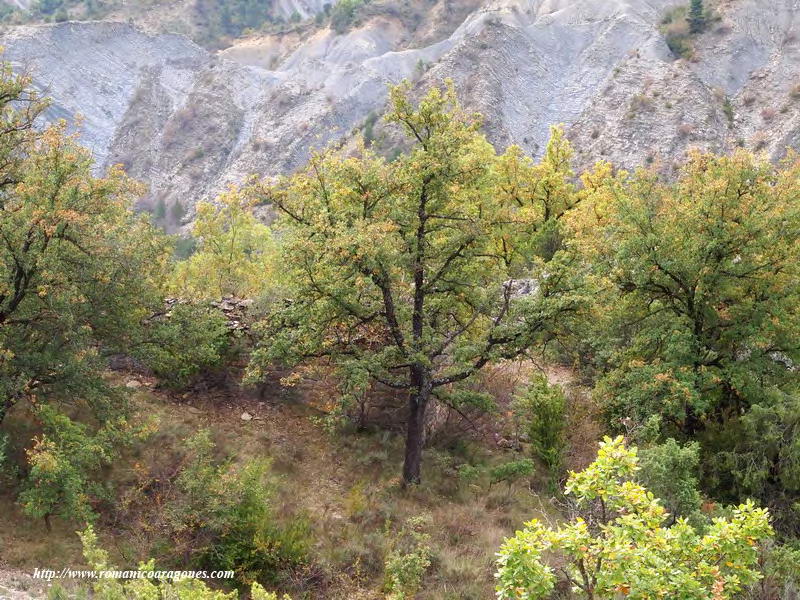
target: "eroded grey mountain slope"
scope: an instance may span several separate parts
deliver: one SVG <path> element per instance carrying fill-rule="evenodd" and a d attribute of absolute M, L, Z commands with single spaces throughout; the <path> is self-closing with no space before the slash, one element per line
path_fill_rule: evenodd
<path fill-rule="evenodd" d="M 352 134 L 370 113 L 383 111 L 387 84 L 409 77 L 420 87 L 452 76 L 465 103 L 486 115 L 486 132 L 499 147 L 516 142 L 535 155 L 543 149 L 551 124 L 564 123 L 577 147 L 579 164 L 605 157 L 624 167 L 657 161 L 668 166 L 691 146 L 727 152 L 737 145 L 766 150 L 775 159 L 800 142 L 800 95 L 795 88 L 800 72 L 800 47 L 795 0 L 736 0 L 722 4 L 722 20 L 696 41 L 696 61 L 674 60 L 657 25 L 674 0 L 494 0 L 473 11 L 455 31 L 424 47 L 409 47 L 410 32 L 404 22 L 389 15 L 375 16 L 342 36 L 325 28 L 289 45 L 277 38 L 251 38 L 215 55 L 176 35 L 149 35 L 123 23 L 72 23 L 14 28 L 5 35 L 6 57 L 35 74 L 35 82 L 55 99 L 50 117 L 83 115 L 83 142 L 93 149 L 100 163 L 124 162 L 133 175 L 151 184 L 151 198 L 190 205 L 253 173 L 272 175 L 299 168 L 314 148 Z"/>

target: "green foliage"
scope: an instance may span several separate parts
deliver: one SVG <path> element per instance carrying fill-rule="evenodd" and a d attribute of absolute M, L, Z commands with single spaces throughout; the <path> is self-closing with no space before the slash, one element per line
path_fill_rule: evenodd
<path fill-rule="evenodd" d="M 34 446 L 27 451 L 30 471 L 25 488 L 18 498 L 25 512 L 31 517 L 44 518 L 49 529 L 51 515 L 79 522 L 94 519 L 92 503 L 107 496 L 106 492 L 96 479 L 101 468 L 111 463 L 117 455 L 117 450 L 121 443 L 130 441 L 135 433 L 122 418 L 108 422 L 96 433 L 90 432 L 87 426 L 76 422 L 45 404 L 36 412 L 43 425 L 44 433 L 34 440 Z"/>
<path fill-rule="evenodd" d="M 706 449 L 704 484 L 707 489 L 713 490 L 720 499 L 730 501 L 750 496 L 759 498 L 771 508 L 776 529 L 785 536 L 792 538 L 800 537 L 800 395 L 775 392 L 764 396 L 758 404 L 754 404 L 746 413 L 711 426 L 702 440 Z"/>
<path fill-rule="evenodd" d="M 682 446 L 670 437 L 665 443 L 652 445 L 641 450 L 641 470 L 639 476 L 641 481 L 660 501 L 673 517 L 692 517 L 700 508 L 701 498 L 698 488 L 698 478 L 700 454 L 700 445 L 696 441 Z"/>
<path fill-rule="evenodd" d="M 127 580 L 108 578 L 99 578 L 93 586 L 93 597 L 99 600 L 234 600 L 238 598 L 238 591 L 226 592 L 211 589 L 203 581 L 189 577 L 160 581 L 152 576 Z M 90 525 L 78 534 L 82 540 L 84 557 L 91 569 L 98 571 L 119 571 L 118 568 L 109 564 L 108 553 L 99 546 L 98 539 L 93 527 Z M 251 600 L 278 600 L 277 595 L 266 591 L 260 584 L 254 582 L 250 589 Z M 139 571 L 155 573 L 154 560 L 139 564 Z M 290 600 L 288 596 L 284 596 L 282 600 Z"/>
<path fill-rule="evenodd" d="M 233 189 L 219 197 L 214 204 L 205 202 L 198 204 L 196 218 L 192 233 L 197 245 L 196 252 L 176 266 L 173 285 L 175 292 L 182 297 L 217 300 L 224 296 L 251 297 L 275 284 L 275 249 L 270 230 L 256 219 L 252 212 L 252 201 Z"/>
<path fill-rule="evenodd" d="M 703 3 L 703 0 L 690 0 L 688 19 L 690 33 L 695 34 L 701 33 L 705 30 L 707 23 L 707 19 Z"/>
<path fill-rule="evenodd" d="M 504 481 L 510 485 L 521 478 L 531 476 L 535 470 L 535 463 L 530 459 L 518 459 L 520 460 L 509 461 L 492 467 L 489 471 L 490 480 L 491 484 L 496 484 Z"/>
<path fill-rule="evenodd" d="M 419 516 L 408 520 L 405 526 L 392 543 L 392 548 L 385 562 L 384 585 L 387 600 L 412 600 L 420 588 L 423 576 L 431 564 L 432 552 L 430 545 L 430 536 L 424 532 L 425 520 Z"/>
<path fill-rule="evenodd" d="M 0 431 L 0 486 L 10 485 L 18 476 L 18 466 L 13 462 L 10 454 L 11 450 L 11 436 L 4 432 Z"/>
<path fill-rule="evenodd" d="M 762 581 L 755 585 L 751 591 L 751 597 L 759 599 L 778 598 L 790 598 L 800 590 L 800 544 L 796 540 L 790 545 L 766 544 L 763 551 L 762 566 L 764 577 Z"/>
<path fill-rule="evenodd" d="M 249 584 L 255 580 L 277 582 L 284 573 L 306 563 L 309 546 L 308 537 L 308 525 L 303 519 L 296 519 L 287 526 L 277 525 L 269 503 L 274 494 L 274 484 L 269 476 L 268 463 L 264 461 L 255 461 L 242 467 L 226 461 L 219 462 L 214 456 L 215 448 L 208 431 L 204 430 L 188 440 L 186 462 L 177 477 L 177 485 L 182 495 L 169 508 L 174 540 L 180 540 L 195 555 L 198 568 L 233 570 L 239 582 Z"/>
<path fill-rule="evenodd" d="M 339 0 L 333 7 L 331 11 L 331 26 L 337 33 L 341 34 L 347 31 L 352 24 L 359 8 L 365 4 L 367 0 Z"/>
<path fill-rule="evenodd" d="M 176 260 L 180 261 L 188 259 L 197 249 L 197 241 L 194 237 L 188 236 L 189 237 L 177 236 L 174 239 L 174 256 Z"/>
<path fill-rule="evenodd" d="M 728 121 L 730 127 L 733 127 L 735 117 L 733 105 L 730 99 L 730 97 L 726 97 L 723 103 L 723 111 Z"/>
<path fill-rule="evenodd" d="M 506 482 L 506 490 L 504 502 L 509 500 L 515 485 L 518 481 L 524 478 L 529 477 L 535 472 L 535 462 L 531 459 L 525 458 L 501 463 L 488 469 L 490 487 L 502 482 Z"/>
<path fill-rule="evenodd" d="M 576 242 L 594 271 L 597 294 L 589 338 L 593 339 L 598 364 L 604 372 L 595 390 L 614 429 L 629 421 L 635 429 L 657 414 L 662 434 L 680 441 L 698 440 L 701 444 L 701 482 L 711 497 L 734 503 L 753 496 L 770 508 L 781 531 L 791 535 L 798 523 L 792 507 L 800 498 L 793 438 L 798 430 L 792 415 L 799 373 L 794 367 L 800 358 L 796 341 L 800 325 L 800 246 L 785 241 L 800 237 L 800 205 L 794 200 L 800 175 L 800 165 L 794 157 L 778 168 L 741 151 L 728 158 L 692 153 L 676 182 L 665 182 L 649 171 L 611 175 L 607 164 L 584 176 L 588 195 L 575 222 Z"/>
<path fill-rule="evenodd" d="M 258 378 L 275 360 L 292 365 L 323 356 L 341 370 L 366 372 L 373 381 L 411 392 L 404 477 L 407 482 L 419 481 L 423 416 L 432 396 L 444 403 L 467 396 L 459 393 L 480 369 L 493 361 L 520 356 L 565 314 L 573 312 L 578 301 L 574 283 L 565 272 L 565 258 L 558 254 L 548 262 L 536 254 L 534 243 L 544 223 L 561 218 L 576 202 L 568 171 L 569 146 L 557 129 L 543 161 L 537 165 L 514 147 L 501 157 L 478 131 L 479 121 L 459 107 L 452 84 L 445 89 L 433 89 L 417 106 L 411 102 L 408 83 L 392 89 L 388 124 L 399 125 L 412 144 L 411 150 L 390 163 L 366 149 L 349 158 L 332 151 L 313 156 L 307 169 L 274 185 L 262 185 L 256 192 L 281 213 L 282 264 L 292 301 L 278 304 L 258 328 L 263 338 L 252 356 L 249 377 Z M 513 292 L 517 277 L 537 281 L 534 293 L 518 297 Z"/>
<path fill-rule="evenodd" d="M 374 140 L 374 127 L 377 120 L 379 116 L 374 112 L 370 112 L 365 121 L 364 126 L 364 131 L 363 135 L 365 144 L 368 148 Z"/>
<path fill-rule="evenodd" d="M 46 104 L 29 88 L 30 79 L 13 75 L 8 64 L 0 67 L 0 177 L 5 181 L 0 207 L 0 325 L 0 425 L 11 409 L 30 413 L 42 422 L 45 432 L 35 440 L 13 440 L 15 448 L 29 447 L 30 474 L 21 499 L 28 514 L 48 518 L 50 514 L 83 519 L 89 514 L 89 503 L 100 497 L 92 477 L 112 457 L 110 432 L 125 419 L 125 404 L 103 376 L 108 354 L 128 351 L 141 340 L 142 322 L 158 307 L 170 249 L 166 239 L 131 208 L 142 188 L 114 167 L 102 179 L 92 175 L 92 155 L 67 134 L 63 121 L 46 127 L 33 127 Z M 71 420 L 65 415 L 77 415 L 93 424 L 85 426 Z"/>
<path fill-rule="evenodd" d="M 153 215 L 154 219 L 158 222 L 162 222 L 166 217 L 166 212 L 167 212 L 165 200 L 164 200 L 163 196 L 160 196 L 157 201 L 153 209 Z"/>
<path fill-rule="evenodd" d="M 662 21 L 661 30 L 665 36 L 665 40 L 673 55 L 679 58 L 692 59 L 695 53 L 693 44 L 692 36 L 700 34 L 706 29 L 709 19 L 702 0 L 690 0 L 688 7 L 684 5 L 675 7 L 669 10 Z"/>
<path fill-rule="evenodd" d="M 184 205 L 179 201 L 175 201 L 170 208 L 170 216 L 171 220 L 174 225 L 180 225 L 186 212 Z"/>
<path fill-rule="evenodd" d="M 457 470 L 458 476 L 460 481 L 466 484 L 471 484 L 477 481 L 480 477 L 483 471 L 480 467 L 466 463 L 457 466 Z"/>
<path fill-rule="evenodd" d="M 564 565 L 564 573 L 575 594 L 582 598 L 610 599 L 622 596 L 635 600 L 663 597 L 679 600 L 729 599 L 758 579 L 758 542 L 771 536 L 768 512 L 749 502 L 733 510 L 731 519 L 716 518 L 702 536 L 683 518 L 670 527 L 663 526 L 667 513 L 650 492 L 632 480 L 638 468 L 636 450 L 625 446 L 620 437 L 602 442 L 596 461 L 583 471 L 571 474 L 564 491 L 587 513 L 554 530 L 534 519 L 501 546 L 498 561 L 498 599 L 531 599 L 548 597 L 556 582 L 555 570 L 544 561 L 544 555 L 557 555 Z"/>
<path fill-rule="evenodd" d="M 665 42 L 676 58 L 692 59 L 694 52 L 691 36 L 687 19 L 687 7 L 684 5 L 672 8 L 668 11 L 661 24 L 661 30 L 665 37 Z"/>
<path fill-rule="evenodd" d="M 61 22 L 68 20 L 72 12 L 80 19 L 99 19 L 107 15 L 117 2 L 117 0 L 37 0 L 31 3 L 30 9 L 23 14 L 24 19 L 39 18 L 43 20 L 50 20 Z"/>
<path fill-rule="evenodd" d="M 201 41 L 213 45 L 225 44 L 226 39 L 239 37 L 247 30 L 251 29 L 255 30 L 272 21 L 273 17 L 271 11 L 273 4 L 271 0 L 228 0 L 221 2 L 214 0 L 198 0 L 195 6 L 199 24 L 203 32 Z"/>
<path fill-rule="evenodd" d="M 527 434 L 535 454 L 546 466 L 554 481 L 560 475 L 566 443 L 566 400 L 561 387 L 556 385 L 551 386 L 544 375 L 539 374 L 533 377 L 524 390 L 513 399 L 512 408 L 517 423 Z"/>
<path fill-rule="evenodd" d="M 228 331 L 226 320 L 221 312 L 213 308 L 197 304 L 179 302 L 173 306 L 164 314 L 151 318 L 145 329 L 144 339 L 133 353 L 139 358 L 168 386 L 178 388 L 185 386 L 195 375 L 221 367 L 230 352 L 233 334 Z"/>
<path fill-rule="evenodd" d="M 64 0 L 36 0 L 32 7 L 35 10 L 41 13 L 41 14 L 50 15 L 63 8 L 64 4 Z"/>
<path fill-rule="evenodd" d="M 103 396 L 107 386 L 99 376 L 104 364 L 101 352 L 123 351 L 135 342 L 141 323 L 159 301 L 159 290 L 169 253 L 166 240 L 130 208 L 137 188 L 118 171 L 111 171 L 104 180 L 91 176 L 91 156 L 64 134 L 64 123 L 40 132 L 27 134 L 29 139 L 3 136 L 7 152 L 3 175 L 15 183 L 6 187 L 0 206 L 0 235 L 6 242 L 0 249 L 0 423 L 8 409 L 21 398 L 35 394 L 52 401 L 56 396 L 73 403 Z M 25 118 L 23 110 L 39 112 L 33 103 L 26 109 L 4 107 L 5 127 L 19 126 L 25 132 L 26 123 L 11 124 Z M 17 97 L 27 97 L 26 80 L 11 79 L 9 74 L 0 84 L 15 88 Z"/>
<path fill-rule="evenodd" d="M 18 11 L 13 7 L 9 4 L 3 3 L 0 7 L 0 22 L 6 23 L 11 21 L 14 17 L 18 15 Z"/>

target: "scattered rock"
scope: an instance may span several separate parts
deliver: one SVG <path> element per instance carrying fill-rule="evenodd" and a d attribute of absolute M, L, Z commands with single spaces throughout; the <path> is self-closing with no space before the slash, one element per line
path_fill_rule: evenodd
<path fill-rule="evenodd" d="M 540 285 L 538 280 L 530 278 L 510 280 L 503 283 L 504 289 L 509 289 L 511 297 L 515 298 L 534 295 L 538 293 Z"/>
<path fill-rule="evenodd" d="M 225 296 L 219 301 L 213 301 L 208 303 L 209 306 L 219 311 L 226 320 L 226 327 L 232 332 L 244 332 L 248 330 L 246 319 L 247 308 L 252 304 L 252 299 L 244 299 L 231 296 Z M 181 298 L 171 297 L 164 300 L 164 310 L 151 316 L 150 321 L 161 321 L 171 318 L 173 308 L 178 305 L 183 304 L 187 304 L 188 300 Z"/>
<path fill-rule="evenodd" d="M 202 414 L 202 410 L 201 410 L 198 408 L 193 406 L 189 406 L 187 409 L 190 413 L 195 414 Z"/>
<path fill-rule="evenodd" d="M 225 296 L 218 302 L 211 302 L 211 306 L 220 310 L 227 319 L 227 326 L 230 331 L 244 331 L 248 329 L 245 319 L 247 309 L 252 303 L 252 299 L 245 299 L 232 296 Z"/>
<path fill-rule="evenodd" d="M 131 379 L 126 382 L 125 387 L 131 389 L 136 389 L 141 388 L 143 384 L 139 381 L 135 379 Z"/>
<path fill-rule="evenodd" d="M 249 413 L 245 411 L 245 412 L 242 413 L 241 417 L 240 417 L 242 421 L 249 421 L 253 419 L 253 416 Z"/>

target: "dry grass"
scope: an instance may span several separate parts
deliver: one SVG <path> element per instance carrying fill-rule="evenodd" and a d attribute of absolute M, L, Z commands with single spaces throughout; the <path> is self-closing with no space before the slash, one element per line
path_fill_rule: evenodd
<path fill-rule="evenodd" d="M 158 430 L 147 443 L 118 462 L 108 477 L 122 496 L 135 485 L 138 469 L 167 473 L 183 440 L 200 428 L 210 428 L 221 453 L 243 462 L 255 458 L 269 458 L 278 481 L 275 509 L 279 521 L 306 514 L 312 526 L 312 568 L 287 586 L 296 597 L 354 600 L 382 599 L 383 562 L 393 537 L 409 517 L 427 514 L 434 558 L 423 584 L 421 599 L 464 599 L 493 597 L 494 554 L 503 540 L 533 516 L 557 521 L 558 515 L 547 497 L 521 482 L 508 495 L 505 489 L 489 489 L 485 482 L 467 485 L 459 480 L 456 465 L 467 462 L 489 466 L 520 455 L 497 447 L 491 430 L 504 431 L 505 419 L 485 423 L 485 435 L 476 435 L 451 447 L 433 447 L 426 451 L 422 485 L 407 490 L 399 484 L 403 436 L 386 431 L 331 436 L 308 418 L 318 413 L 304 402 L 305 389 L 281 389 L 275 381 L 259 391 L 217 388 L 171 396 L 145 386 L 135 397 L 140 413 L 159 420 Z M 0 546 L 7 565 L 30 570 L 39 565 L 82 565 L 75 525 L 54 521 L 54 531 L 47 535 L 43 525 L 26 519 L 8 496 L 0 496 Z M 112 561 L 123 567 L 132 566 L 155 548 L 169 549 L 168 540 L 159 540 L 159 531 L 130 529 L 104 516 L 99 525 L 104 545 L 110 550 Z M 593 409 L 580 409 L 586 398 L 578 393 L 569 370 L 550 369 L 550 379 L 567 387 L 571 405 L 573 450 L 568 458 L 570 468 L 586 462 L 584 447 L 594 452 L 598 432 L 584 425 L 577 427 Z M 534 366 L 506 364 L 487 372 L 481 385 L 495 392 L 504 407 L 517 387 L 526 380 Z M 145 522 L 149 514 L 130 514 L 128 518 Z M 250 421 L 240 420 L 244 410 L 255 417 Z"/>

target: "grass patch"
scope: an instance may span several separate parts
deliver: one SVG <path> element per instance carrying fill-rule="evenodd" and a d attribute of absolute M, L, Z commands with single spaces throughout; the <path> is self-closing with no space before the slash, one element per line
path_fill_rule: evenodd
<path fill-rule="evenodd" d="M 398 535 L 409 536 L 408 523 L 425 514 L 425 523 L 420 531 L 430 549 L 429 566 L 421 569 L 419 599 L 489 598 L 493 593 L 494 555 L 503 540 L 532 517 L 556 519 L 557 511 L 534 495 L 527 484 L 489 486 L 491 470 L 525 456 L 518 452 L 487 447 L 478 440 L 427 449 L 422 485 L 404 490 L 399 477 L 403 440 L 399 434 L 382 431 L 366 431 L 333 436 L 312 423 L 303 404 L 284 404 L 279 387 L 268 391 L 262 400 L 243 391 L 170 394 L 144 387 L 133 398 L 139 413 L 159 424 L 148 441 L 127 451 L 108 473 L 108 482 L 116 490 L 117 504 L 104 509 L 96 528 L 114 563 L 133 568 L 138 561 L 152 555 L 159 564 L 177 568 L 190 565 L 196 557 L 179 551 L 159 513 L 166 510 L 170 487 L 180 475 L 186 439 L 207 428 L 211 433 L 212 452 L 196 469 L 216 469 L 225 464 L 244 467 L 260 460 L 272 463 L 271 531 L 278 531 L 281 543 L 308 553 L 302 567 L 276 579 L 277 586 L 295 595 L 335 599 L 382 598 L 388 577 L 405 581 L 406 574 L 386 573 L 387 563 L 396 571 L 413 548 L 398 544 Z M 43 524 L 26 519 L 8 494 L 0 496 L 0 542 L 8 565 L 27 570 L 46 564 L 83 565 L 76 524 L 55 521 L 52 533 L 46 534 Z M 480 464 L 482 476 L 466 482 L 459 477 L 459 465 Z M 245 423 L 239 416 L 245 409 L 256 418 Z M 236 544 L 217 552 L 247 550 Z"/>

